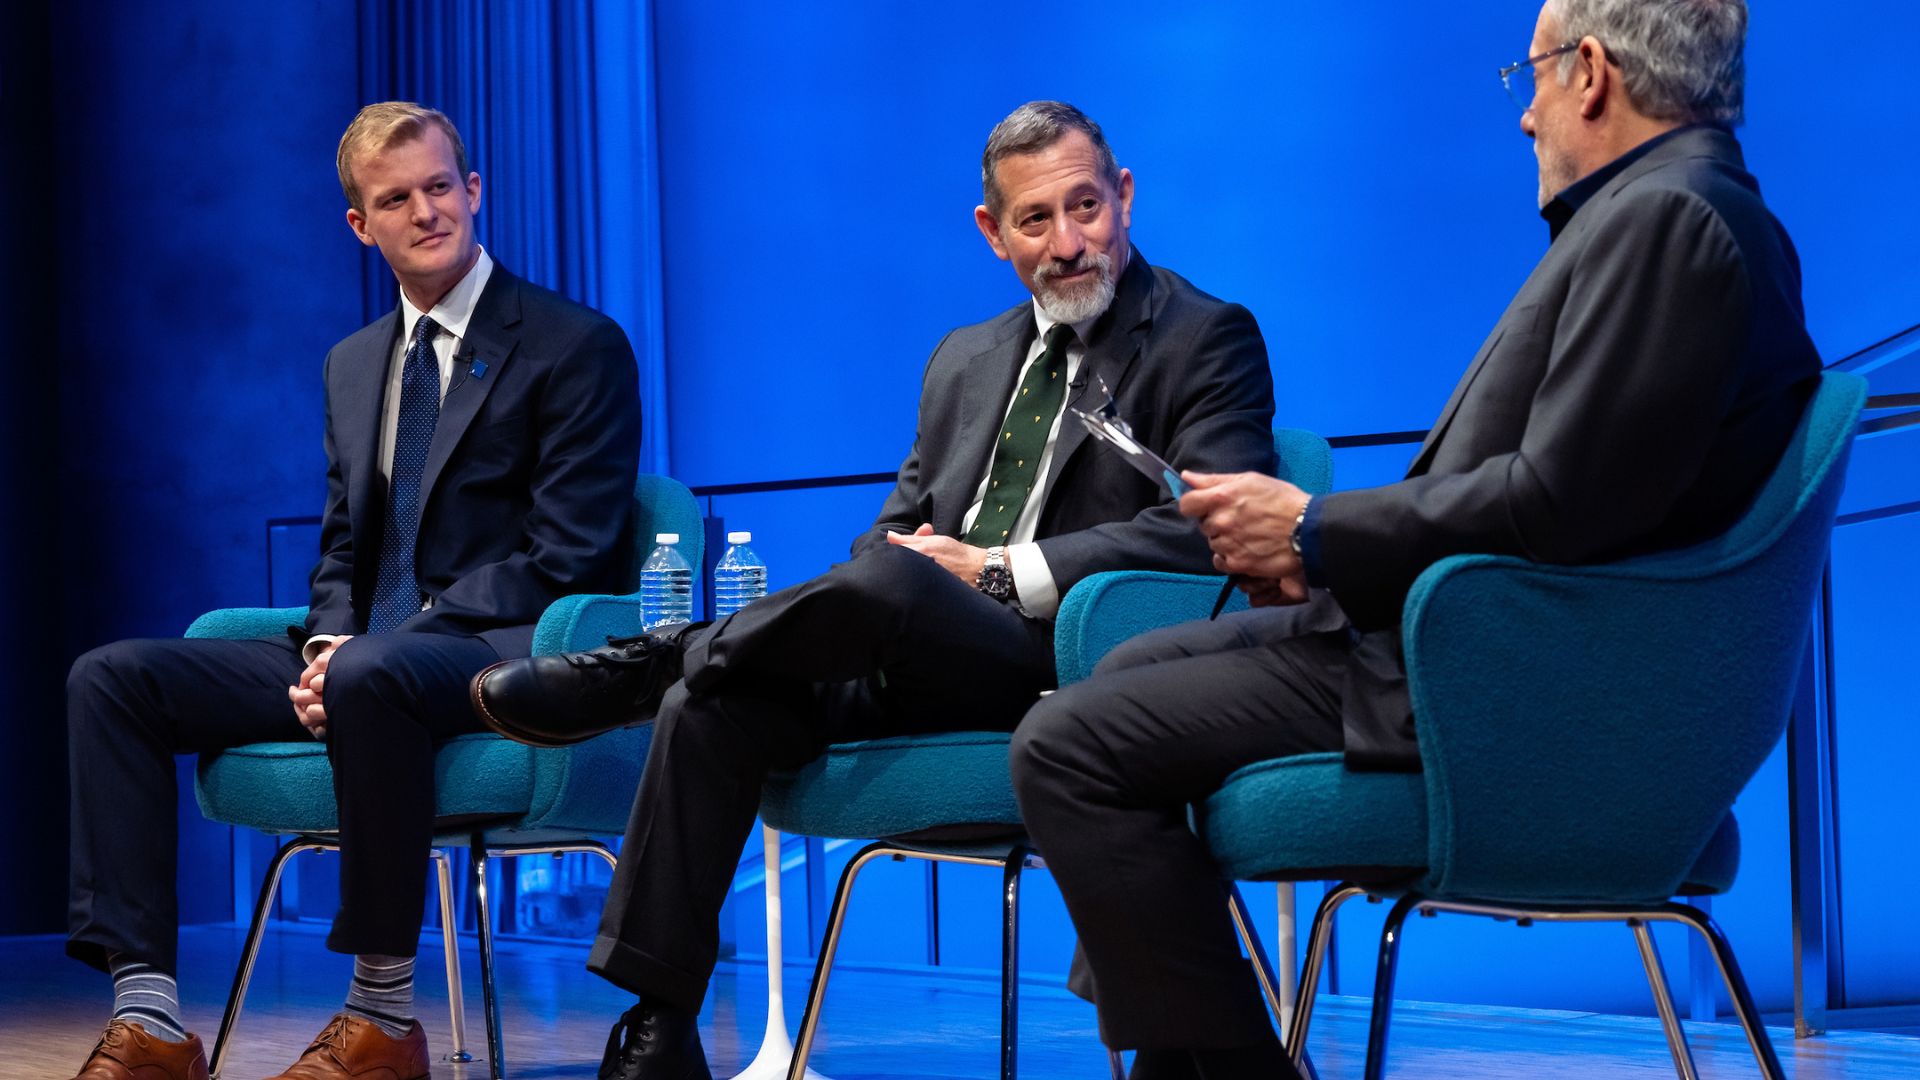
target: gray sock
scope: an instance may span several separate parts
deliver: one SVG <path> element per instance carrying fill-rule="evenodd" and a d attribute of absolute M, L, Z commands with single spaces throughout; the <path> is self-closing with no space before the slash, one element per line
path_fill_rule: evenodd
<path fill-rule="evenodd" d="M 371 955 L 355 956 L 354 974 L 345 1005 L 346 1010 L 370 1021 L 391 1037 L 398 1038 L 405 1036 L 413 1025 L 413 980 L 414 958 Z"/>
<path fill-rule="evenodd" d="M 110 954 L 109 967 L 114 982 L 115 998 L 113 1017 L 139 1023 L 150 1036 L 169 1042 L 184 1042 L 188 1037 L 182 1020 L 176 980 L 174 976 L 151 965 L 120 954 Z"/>

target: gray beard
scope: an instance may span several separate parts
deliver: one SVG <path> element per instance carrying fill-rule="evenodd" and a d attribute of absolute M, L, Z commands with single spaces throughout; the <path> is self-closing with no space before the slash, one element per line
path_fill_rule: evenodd
<path fill-rule="evenodd" d="M 1035 297 L 1042 311 L 1054 321 L 1071 325 L 1098 317 L 1110 306 L 1116 291 L 1111 258 L 1104 253 L 1090 256 L 1098 271 L 1095 281 L 1070 293 L 1052 288 L 1053 267 L 1047 267 L 1035 274 Z"/>
<path fill-rule="evenodd" d="M 1556 152 L 1538 153 L 1539 184 L 1538 189 L 1538 207 L 1543 210 L 1557 197 L 1558 193 L 1579 179 L 1574 173 L 1576 167 L 1562 154 Z"/>

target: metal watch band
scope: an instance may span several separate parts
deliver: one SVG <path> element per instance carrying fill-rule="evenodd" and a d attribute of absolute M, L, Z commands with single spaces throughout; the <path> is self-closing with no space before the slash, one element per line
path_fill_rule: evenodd
<path fill-rule="evenodd" d="M 976 579 L 975 586 L 982 593 L 996 600 L 1006 601 L 1013 595 L 1013 578 L 1005 559 L 1006 550 L 1004 546 L 994 546 L 987 549 L 985 562 Z"/>

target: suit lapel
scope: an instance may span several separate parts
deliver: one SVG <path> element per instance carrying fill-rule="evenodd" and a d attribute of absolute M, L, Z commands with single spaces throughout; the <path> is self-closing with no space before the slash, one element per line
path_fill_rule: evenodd
<path fill-rule="evenodd" d="M 341 457 L 348 480 L 348 514 L 357 534 L 364 527 L 377 528 L 384 515 L 385 486 L 379 470 L 379 438 L 384 410 L 385 391 L 400 322 L 397 309 L 388 313 L 367 340 L 378 343 L 354 353 L 339 354 L 346 368 L 338 374 L 340 400 L 332 404 L 337 443 L 335 453 Z M 379 535 L 355 535 L 355 550 L 377 550 Z"/>
<path fill-rule="evenodd" d="M 1091 332 L 1092 337 L 1065 405 L 1089 411 L 1102 404 L 1101 382 L 1120 399 L 1124 378 L 1139 354 L 1151 323 L 1153 280 L 1151 271 L 1137 250 L 1133 250 L 1116 296 L 1109 309 L 1109 316 L 1097 321 Z M 1069 413 L 1063 414 L 1048 472 L 1046 491 L 1050 494 L 1057 490 L 1057 482 L 1064 466 L 1089 436 L 1085 426 Z"/>
<path fill-rule="evenodd" d="M 955 536 L 971 503 L 974 490 L 990 465 L 995 433 L 1000 429 L 1022 363 L 1033 341 L 1035 326 L 1030 307 L 1021 307 L 1004 314 L 992 345 L 967 361 L 958 407 L 959 423 L 950 461 L 969 463 L 965 469 L 945 469 L 951 491 L 936 494 L 935 505 L 957 512 L 951 521 L 934 523 L 939 532 Z"/>
<path fill-rule="evenodd" d="M 1504 335 L 1504 320 L 1489 337 L 1471 365 L 1456 385 L 1440 417 L 1430 429 L 1406 475 L 1411 477 L 1423 474 L 1431 463 L 1431 459 L 1457 411 L 1467 391 Z"/>
<path fill-rule="evenodd" d="M 443 399 L 423 471 L 421 486 L 421 506 L 423 519 L 438 479 L 480 408 L 499 380 L 519 341 L 516 328 L 520 320 L 519 282 L 496 263 L 468 324 L 468 332 L 461 343 L 447 394 Z"/>

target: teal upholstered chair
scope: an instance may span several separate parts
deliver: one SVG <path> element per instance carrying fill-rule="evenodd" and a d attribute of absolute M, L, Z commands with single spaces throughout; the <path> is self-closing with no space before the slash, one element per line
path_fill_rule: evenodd
<path fill-rule="evenodd" d="M 449 845 L 470 846 L 491 1073 L 501 1077 L 503 1044 L 492 962 L 492 938 L 486 873 L 488 858 L 574 851 L 595 853 L 612 864 L 613 854 L 596 837 L 622 833 L 651 737 L 651 725 L 618 730 L 566 749 L 535 749 L 489 734 L 461 735 L 442 744 L 435 760 L 436 859 L 453 1026 L 452 1060 L 472 1060 L 465 1046 L 463 1007 L 452 905 Z M 195 789 L 203 814 L 211 820 L 288 837 L 269 864 L 213 1051 L 210 1070 L 219 1074 L 241 1008 L 283 868 L 295 853 L 336 848 L 337 812 L 325 747 L 318 742 L 253 744 L 201 757 Z M 535 629 L 535 653 L 575 651 L 603 645 L 607 636 L 637 633 L 641 624 L 637 595 L 565 597 L 548 608 Z M 625 584 L 630 595 L 638 587 L 638 570 L 656 532 L 679 532 L 691 563 L 699 564 L 703 532 L 696 502 L 684 486 L 669 478 L 642 474 L 636 483 L 630 558 Z M 196 619 L 186 636 L 239 638 L 276 635 L 305 618 L 306 608 L 220 610 Z"/>
<path fill-rule="evenodd" d="M 799 770 L 771 777 L 762 797 L 762 821 L 780 832 L 827 838 L 882 838 L 854 855 L 840 877 L 788 1074 L 795 1080 L 804 1076 L 854 881 L 862 868 L 880 858 L 907 858 L 998 867 L 1003 872 L 1001 1077 L 1012 1080 L 1016 1073 L 1018 896 L 1021 869 L 1038 863 L 1025 836 L 1012 788 L 1008 762 L 1008 732 L 962 732 L 837 744 Z M 1096 574 L 1075 585 L 1064 599 L 1055 624 L 1057 679 L 1062 686 L 1085 677 L 1105 652 L 1134 634 L 1187 618 L 1205 616 L 1219 593 L 1224 578 L 1132 572 Z M 1278 475 L 1316 494 L 1331 489 L 1331 449 L 1322 437 L 1297 429 L 1275 429 Z M 1247 922 L 1236 896 L 1236 922 Z"/>
<path fill-rule="evenodd" d="M 1738 833 L 1729 807 L 1785 729 L 1865 382 L 1851 374 L 1827 373 L 1771 478 L 1745 516 L 1723 536 L 1685 550 L 1584 567 L 1545 566 L 1510 557 L 1464 556 L 1442 559 L 1416 580 L 1402 615 L 1405 655 L 1423 766 L 1421 774 L 1348 773 L 1335 753 L 1256 763 L 1234 773 L 1198 814 L 1203 835 L 1228 878 L 1289 880 L 1345 877 L 1316 914 L 1288 1047 L 1298 1056 L 1303 1047 L 1334 910 L 1364 892 L 1397 897 L 1382 931 L 1366 1069 L 1369 1079 L 1382 1075 L 1397 953 L 1407 915 L 1415 911 L 1453 911 L 1530 921 L 1620 921 L 1634 931 L 1678 1072 L 1691 1079 L 1694 1069 L 1647 924 L 1663 920 L 1690 926 L 1708 942 L 1763 1074 L 1777 1080 L 1782 1071 L 1727 941 L 1704 912 L 1671 898 L 1724 892 L 1738 869 Z"/>

